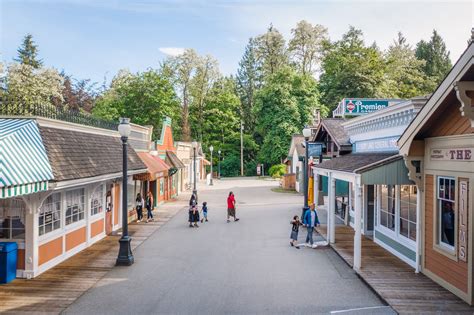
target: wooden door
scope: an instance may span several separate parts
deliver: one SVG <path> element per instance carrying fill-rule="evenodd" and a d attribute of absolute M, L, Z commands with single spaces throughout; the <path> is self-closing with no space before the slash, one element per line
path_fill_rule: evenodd
<path fill-rule="evenodd" d="M 106 207 L 105 226 L 105 231 L 107 235 L 110 235 L 111 234 L 113 229 L 112 218 L 112 211 L 114 206 L 113 203 L 113 199 L 112 192 L 113 191 L 109 190 L 106 195 Z"/>

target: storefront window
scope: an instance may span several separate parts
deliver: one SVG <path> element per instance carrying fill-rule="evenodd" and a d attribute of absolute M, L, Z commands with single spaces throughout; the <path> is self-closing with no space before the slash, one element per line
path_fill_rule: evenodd
<path fill-rule="evenodd" d="M 395 190 L 395 185 L 381 185 L 381 196 L 380 219 L 380 225 L 395 231 L 395 209 L 396 205 Z"/>
<path fill-rule="evenodd" d="M 336 214 L 343 220 L 345 220 L 346 213 L 348 208 L 348 198 L 344 196 L 336 196 Z"/>
<path fill-rule="evenodd" d="M 65 192 L 66 200 L 66 207 L 65 224 L 68 225 L 79 221 L 84 219 L 85 193 L 85 188 L 80 189 L 72 190 Z"/>
<path fill-rule="evenodd" d="M 46 199 L 43 203 L 40 209 L 39 216 L 39 235 L 43 235 L 58 229 L 61 227 L 61 193 L 55 193 L 46 198 Z"/>
<path fill-rule="evenodd" d="M 442 244 L 454 248 L 455 242 L 455 179 L 451 178 L 443 177 L 438 177 L 437 186 L 437 194 L 438 216 L 438 241 Z"/>
<path fill-rule="evenodd" d="M 416 219 L 417 221 L 416 213 L 416 209 L 417 189 L 415 185 L 401 185 L 400 188 L 400 233 L 401 235 L 414 241 L 416 241 Z"/>
<path fill-rule="evenodd" d="M 96 188 L 91 197 L 91 215 L 95 215 L 103 212 L 103 205 L 104 189 L 103 185 L 100 185 L 100 186 Z"/>
<path fill-rule="evenodd" d="M 136 181 L 134 181 L 132 177 L 129 177 L 127 183 L 127 205 L 129 210 L 133 208 L 134 202 L 136 197 L 135 192 L 136 185 Z"/>
<path fill-rule="evenodd" d="M 13 198 L 11 199 L 0 199 L 0 239 L 25 239 L 25 220 L 26 206 L 24 202 L 20 199 Z"/>

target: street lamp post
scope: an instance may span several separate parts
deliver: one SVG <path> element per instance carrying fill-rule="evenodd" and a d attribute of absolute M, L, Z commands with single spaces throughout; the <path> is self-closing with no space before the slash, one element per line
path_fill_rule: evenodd
<path fill-rule="evenodd" d="M 210 167 L 211 171 L 210 180 L 210 185 L 213 185 L 213 149 L 214 149 L 212 145 L 209 148 L 211 155 L 211 161 L 210 161 L 211 163 Z"/>
<path fill-rule="evenodd" d="M 308 203 L 308 176 L 309 178 L 308 168 L 309 151 L 308 150 L 309 138 L 311 135 L 311 129 L 307 128 L 304 128 L 302 132 L 305 139 L 305 156 L 303 169 L 304 183 L 304 206 L 302 210 L 302 219 L 304 219 L 304 216 L 306 212 L 309 208 Z"/>
<path fill-rule="evenodd" d="M 221 177 L 220 165 L 221 157 L 221 150 L 218 150 L 218 179 L 222 178 Z"/>
<path fill-rule="evenodd" d="M 194 172 L 193 176 L 194 180 L 194 184 L 193 193 L 196 197 L 196 203 L 197 201 L 197 178 L 196 161 L 196 152 L 198 144 L 196 141 L 194 141 L 192 142 L 193 152 L 193 168 Z"/>
<path fill-rule="evenodd" d="M 128 220 L 127 197 L 127 168 L 128 170 L 127 161 L 127 141 L 131 131 L 131 127 L 129 123 L 130 119 L 128 118 L 121 118 L 118 130 L 121 136 L 122 145 L 123 153 L 122 191 L 122 236 L 119 241 L 120 247 L 118 256 L 116 261 L 116 265 L 123 266 L 131 266 L 134 262 L 134 258 L 131 249 L 131 239 L 128 234 Z"/>

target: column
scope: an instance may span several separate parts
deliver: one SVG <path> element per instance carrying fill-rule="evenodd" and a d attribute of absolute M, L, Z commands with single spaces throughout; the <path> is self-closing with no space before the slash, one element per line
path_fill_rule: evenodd
<path fill-rule="evenodd" d="M 422 202 L 422 191 L 417 185 L 416 210 L 416 220 L 417 218 L 416 225 L 416 265 L 415 272 L 418 273 L 421 271 L 421 246 L 422 242 L 421 238 L 422 220 L 421 216 L 422 210 L 421 212 Z"/>
<path fill-rule="evenodd" d="M 357 177 L 355 187 L 355 217 L 354 226 L 355 230 L 354 241 L 354 257 L 353 268 L 358 271 L 361 267 L 361 261 L 362 239 L 361 233 L 362 211 L 362 188 L 361 181 L 360 177 Z"/>
<path fill-rule="evenodd" d="M 316 208 L 319 204 L 319 201 L 318 203 L 319 197 L 319 175 L 314 172 L 313 171 L 314 183 L 314 188 L 313 186 L 314 194 L 314 201 Z"/>
<path fill-rule="evenodd" d="M 336 183 L 334 178 L 333 177 L 332 173 L 329 173 L 329 182 L 328 201 L 329 203 L 328 212 L 329 230 L 328 234 L 329 242 L 331 243 L 335 243 L 335 219 L 336 221 L 335 212 L 335 202 L 336 196 L 335 198 Z"/>
<path fill-rule="evenodd" d="M 25 218 L 25 276 L 28 278 L 32 278 L 36 275 L 38 268 L 38 253 L 39 237 L 38 218 L 39 198 L 37 195 L 35 198 L 27 198 L 30 200 L 23 199 L 26 203 L 28 209 Z"/>

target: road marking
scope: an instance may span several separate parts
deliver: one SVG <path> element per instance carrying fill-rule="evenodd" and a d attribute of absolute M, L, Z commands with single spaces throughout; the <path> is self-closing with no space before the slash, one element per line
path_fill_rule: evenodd
<path fill-rule="evenodd" d="M 389 306 L 374 306 L 372 307 L 356 308 L 343 310 L 331 311 L 330 314 L 334 314 L 350 312 L 355 311 L 364 310 L 377 309 L 388 308 L 392 308 Z"/>

